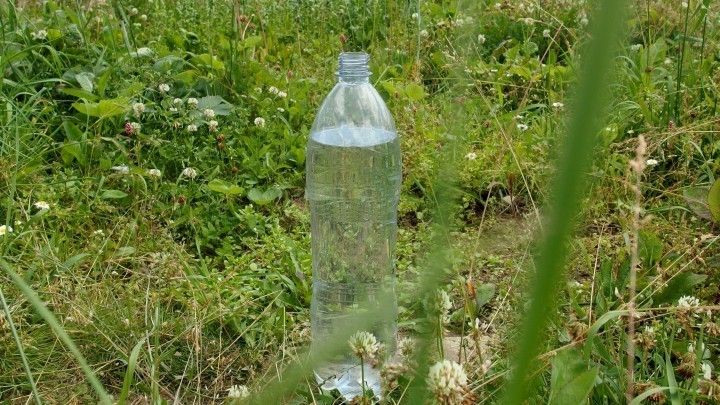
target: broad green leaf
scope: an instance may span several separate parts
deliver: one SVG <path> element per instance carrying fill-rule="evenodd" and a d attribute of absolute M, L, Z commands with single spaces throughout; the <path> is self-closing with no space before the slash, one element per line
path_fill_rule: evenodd
<path fill-rule="evenodd" d="M 82 262 L 85 258 L 89 256 L 89 254 L 87 253 L 81 253 L 71 257 L 64 262 L 63 261 L 62 267 L 66 270 L 70 270 L 77 265 Z"/>
<path fill-rule="evenodd" d="M 251 189 L 248 193 L 248 198 L 253 202 L 261 206 L 266 205 L 278 198 L 281 197 L 282 193 L 279 189 L 272 187 L 263 192 L 257 188 Z"/>
<path fill-rule="evenodd" d="M 219 179 L 214 179 L 208 183 L 208 188 L 212 191 L 220 193 L 227 195 L 236 195 L 241 194 L 244 190 L 243 188 L 234 184 L 231 184 Z"/>
<path fill-rule="evenodd" d="M 683 196 L 688 207 L 694 214 L 700 218 L 711 220 L 713 217 L 708 205 L 709 187 L 690 187 L 683 190 Z"/>
<path fill-rule="evenodd" d="M 641 231 L 639 234 L 639 238 L 638 251 L 640 258 L 645 266 L 650 267 L 659 261 L 662 256 L 663 244 L 659 237 L 654 233 L 647 231 Z"/>
<path fill-rule="evenodd" d="M 665 288 L 657 293 L 653 297 L 653 304 L 656 305 L 670 303 L 675 301 L 684 295 L 693 295 L 693 291 L 696 286 L 704 282 L 708 276 L 703 274 L 697 274 L 690 272 L 685 272 L 679 274 L 670 280 Z"/>
<path fill-rule="evenodd" d="M 243 40 L 241 44 L 240 45 L 241 49 L 253 48 L 257 46 L 262 40 L 262 36 L 250 36 Z"/>
<path fill-rule="evenodd" d="M 572 349 L 560 351 L 552 361 L 551 386 L 550 398 L 548 402 L 553 405 L 575 405 L 585 403 L 593 387 L 598 371 L 597 367 L 587 369 L 587 362 L 576 349 Z"/>
<path fill-rule="evenodd" d="M 210 109 L 214 111 L 216 115 L 223 115 L 221 116 L 229 115 L 232 109 L 232 105 L 219 96 L 208 96 L 198 99 L 198 111 L 202 111 L 206 109 Z"/>
<path fill-rule="evenodd" d="M 415 83 L 410 83 L 405 86 L 405 93 L 410 100 L 415 101 L 419 101 L 425 97 L 425 91 L 422 86 Z"/>
<path fill-rule="evenodd" d="M 66 94 L 77 98 L 84 99 L 91 101 L 96 101 L 99 97 L 94 94 L 90 93 L 80 88 L 62 88 L 58 90 L 64 94 Z"/>
<path fill-rule="evenodd" d="M 90 73 L 86 72 L 82 72 L 75 75 L 76 82 L 77 80 L 82 89 L 89 93 L 92 93 L 94 88 L 93 83 L 94 75 Z"/>
<path fill-rule="evenodd" d="M 192 59 L 192 62 L 197 65 L 202 66 L 206 68 L 211 70 L 220 71 L 225 70 L 225 66 L 223 62 L 216 56 L 205 53 L 198 55 Z"/>
<path fill-rule="evenodd" d="M 720 178 L 714 182 L 709 191 L 707 198 L 708 206 L 713 218 L 716 222 L 720 222 Z"/>
<path fill-rule="evenodd" d="M 128 195 L 127 194 L 119 190 L 106 190 L 102 193 L 101 198 L 106 199 L 120 199 L 124 198 Z"/>
<path fill-rule="evenodd" d="M 88 116 L 102 118 L 106 118 L 123 114 L 128 104 L 128 99 L 124 98 L 116 98 L 114 99 L 107 99 L 101 100 L 97 103 L 84 102 L 84 103 L 79 102 L 73 103 L 73 107 L 78 111 Z"/>
<path fill-rule="evenodd" d="M 490 283 L 486 283 L 478 287 L 476 293 L 476 304 L 478 309 L 489 303 L 491 299 L 495 296 L 496 292 L 496 288 L 495 284 Z"/>
<path fill-rule="evenodd" d="M 115 252 L 114 256 L 119 257 L 124 257 L 129 256 L 135 253 L 136 251 L 137 250 L 133 247 L 129 246 L 125 246 L 118 248 L 119 249 Z"/>

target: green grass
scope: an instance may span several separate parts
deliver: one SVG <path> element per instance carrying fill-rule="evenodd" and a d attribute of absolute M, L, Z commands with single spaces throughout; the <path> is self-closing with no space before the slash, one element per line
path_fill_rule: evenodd
<path fill-rule="evenodd" d="M 256 403 L 338 403 L 336 396 L 319 392 L 307 370 L 311 276 L 308 209 L 303 199 L 305 143 L 315 112 L 334 82 L 338 52 L 365 48 L 371 55 L 372 80 L 395 116 L 404 154 L 397 251 L 401 335 L 417 338 L 413 372 L 404 372 L 386 403 L 416 403 L 432 394 L 426 387 L 427 370 L 442 357 L 435 342 L 444 339 L 444 356 L 460 362 L 468 376 L 469 403 L 623 402 L 628 388 L 626 350 L 632 234 L 638 233 L 636 347 L 633 394 L 651 401 L 718 402 L 717 355 L 720 331 L 715 322 L 720 256 L 716 226 L 706 196 L 720 169 L 717 110 L 718 5 L 711 1 L 680 3 L 644 0 L 629 4 L 626 18 L 617 17 L 609 2 L 361 2 L 175 1 L 144 2 L 54 2 L 0 6 L 0 224 L 14 228 L 0 237 L 0 257 L 7 263 L 0 274 L 0 401 L 95 403 L 107 393 L 120 402 L 233 402 L 226 396 L 233 385 L 248 385 Z M 639 133 L 648 141 L 647 158 L 658 162 L 645 168 L 641 178 L 642 208 L 640 229 L 633 229 L 634 175 L 628 167 Z M 453 301 L 445 325 L 427 303 L 441 287 Z M 703 310 L 679 308 L 679 298 L 696 295 Z M 328 344 L 328 353 L 346 348 L 344 334 Z M 611 25 L 624 22 L 624 37 L 613 39 Z M 145 105 L 142 114 L 132 112 L 135 102 Z M 40 200 L 50 204 L 48 211 L 34 206 Z M 214 118 L 201 115 L 204 108 L 214 109 Z M 198 98 L 197 112 L 187 103 Z"/>

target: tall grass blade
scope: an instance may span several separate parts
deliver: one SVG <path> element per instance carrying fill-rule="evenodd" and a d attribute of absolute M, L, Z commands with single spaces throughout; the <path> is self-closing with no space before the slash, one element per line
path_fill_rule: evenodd
<path fill-rule="evenodd" d="M 0 302 L 2 302 L 3 310 L 14 339 L 26 373 L 32 392 L 33 397 L 37 405 L 42 405 L 41 398 L 37 390 L 37 386 L 30 368 L 29 363 L 23 348 L 23 345 L 20 339 L 11 316 L 11 314 L 1 287 L 0 289 Z"/>
<path fill-rule="evenodd" d="M 119 396 L 118 403 L 121 405 L 126 403 L 132 384 L 137 363 L 140 352 L 142 346 L 145 341 L 145 337 L 136 344 L 132 350 L 128 360 L 127 369 L 124 378 L 122 389 Z"/>
<path fill-rule="evenodd" d="M 546 226 L 539 242 L 535 260 L 536 271 L 531 282 L 530 303 L 519 330 L 519 338 L 512 367 L 511 377 L 505 389 L 503 404 L 521 404 L 528 398 L 533 386 L 529 377 L 534 370 L 533 360 L 543 345 L 545 332 L 551 316 L 555 311 L 555 302 L 559 285 L 562 280 L 564 265 L 568 252 L 568 240 L 579 212 L 588 170 L 591 166 L 593 149 L 596 143 L 596 135 L 602 127 L 601 115 L 605 109 L 604 94 L 609 84 L 609 73 L 616 47 L 620 39 L 624 16 L 625 3 L 621 0 L 608 0 L 594 3 L 598 6 L 591 32 L 592 37 L 585 52 L 572 114 L 569 119 L 567 134 L 556 167 L 556 173 L 551 186 L 551 199 Z"/>
<path fill-rule="evenodd" d="M 55 333 L 71 352 L 80 366 L 98 396 L 98 403 L 111 405 L 112 401 L 93 371 L 73 341 L 51 312 L 43 303 L 39 296 L 35 292 L 11 267 L 5 260 L 0 259 L 0 266 L 8 275 L 30 303 L 38 314 L 42 317 Z"/>

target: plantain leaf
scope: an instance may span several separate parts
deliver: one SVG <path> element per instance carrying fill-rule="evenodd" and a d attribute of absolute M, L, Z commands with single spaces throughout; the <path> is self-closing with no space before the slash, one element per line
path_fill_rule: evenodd
<path fill-rule="evenodd" d="M 720 178 L 714 182 L 709 191 L 707 198 L 707 203 L 713 219 L 717 222 L 720 222 Z"/>

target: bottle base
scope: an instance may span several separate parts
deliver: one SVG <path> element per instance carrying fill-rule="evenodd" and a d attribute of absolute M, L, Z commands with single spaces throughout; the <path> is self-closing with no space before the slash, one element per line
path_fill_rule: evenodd
<path fill-rule="evenodd" d="M 364 386 L 366 390 L 372 390 L 374 396 L 378 398 L 381 397 L 381 383 L 379 370 L 368 365 L 364 365 L 364 370 L 361 370 L 360 364 L 340 363 L 335 364 L 329 364 L 315 370 L 315 374 L 316 380 L 321 389 L 328 392 L 335 390 L 339 392 L 346 401 L 350 401 L 356 397 L 363 394 L 362 374 L 364 374 L 365 382 Z"/>

